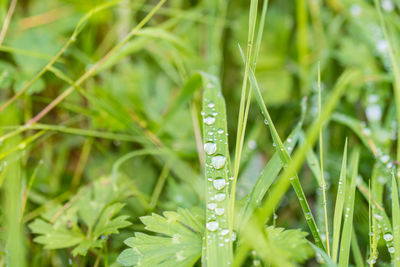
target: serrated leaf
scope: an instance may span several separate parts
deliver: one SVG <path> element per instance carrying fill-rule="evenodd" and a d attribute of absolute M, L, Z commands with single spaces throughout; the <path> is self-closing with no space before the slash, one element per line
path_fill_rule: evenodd
<path fill-rule="evenodd" d="M 42 214 L 42 218 L 36 220 L 28 226 L 32 232 L 38 235 L 33 241 L 44 245 L 45 249 L 57 249 L 77 246 L 72 251 L 72 255 L 86 255 L 89 248 L 101 248 L 104 242 L 103 236 L 118 233 L 118 229 L 131 225 L 127 220 L 128 216 L 123 215 L 114 218 L 124 205 L 120 203 L 111 204 L 118 196 L 118 189 L 114 190 L 110 185 L 108 179 L 99 179 L 92 184 L 81 189 L 71 200 L 71 205 L 65 210 L 60 206 L 53 207 Z M 78 224 L 78 220 L 83 222 L 86 226 L 81 229 Z"/>
<path fill-rule="evenodd" d="M 191 266 L 199 259 L 201 254 L 202 236 L 204 229 L 204 217 L 201 209 L 178 209 L 177 213 L 169 211 L 163 213 L 164 217 L 153 213 L 151 216 L 145 216 L 140 219 L 145 225 L 145 229 L 162 235 L 160 236 L 153 236 L 142 233 L 135 233 L 135 237 L 128 238 L 125 242 L 130 248 L 123 251 L 118 258 L 118 262 L 124 266 L 132 266 L 141 264 L 143 266 L 172 266 L 176 267 L 185 266 Z"/>
<path fill-rule="evenodd" d="M 107 204 L 110 203 L 115 196 L 111 185 L 106 181 L 98 182 L 94 183 L 91 190 L 85 190 L 85 188 L 81 189 L 78 193 L 79 195 L 81 192 L 82 196 L 79 199 L 78 203 L 79 209 L 78 213 L 80 218 L 84 221 L 87 226 L 91 228 L 94 224 L 102 211 Z"/>
<path fill-rule="evenodd" d="M 106 235 L 118 233 L 118 229 L 126 227 L 130 225 L 131 223 L 126 220 L 129 216 L 124 215 L 116 217 L 117 218 L 112 219 L 122 208 L 125 205 L 121 203 L 115 203 L 104 210 L 96 225 L 94 232 L 94 236 L 96 239 L 102 235 Z"/>
<path fill-rule="evenodd" d="M 314 255 L 313 248 L 309 244 L 307 239 L 305 238 L 308 234 L 297 229 L 292 229 L 286 230 L 283 228 L 279 228 L 272 226 L 266 228 L 267 235 L 271 244 L 281 251 L 280 252 L 288 258 L 296 262 L 302 263 L 303 262 Z"/>

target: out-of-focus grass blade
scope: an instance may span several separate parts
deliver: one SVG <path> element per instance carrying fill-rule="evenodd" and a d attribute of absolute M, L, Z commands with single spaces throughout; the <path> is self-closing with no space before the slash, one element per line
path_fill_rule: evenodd
<path fill-rule="evenodd" d="M 332 116 L 332 120 L 333 120 L 346 126 L 353 130 L 353 131 L 360 139 L 366 148 L 370 150 L 374 155 L 377 155 L 376 146 L 372 140 L 369 135 L 369 129 L 364 126 L 362 122 L 349 116 L 345 114 L 339 113 L 334 113 Z"/>
<path fill-rule="evenodd" d="M 362 267 L 364 266 L 364 262 L 362 256 L 358 242 L 357 237 L 355 234 L 355 230 L 353 225 L 353 233 L 351 237 L 351 249 L 353 253 L 353 256 L 355 264 L 356 267 Z"/>
<path fill-rule="evenodd" d="M 319 254 L 324 261 L 325 266 L 328 267 L 337 267 L 337 264 L 334 262 L 332 260 L 327 254 L 327 253 L 312 243 L 310 241 L 309 243 L 315 251 L 315 252 Z"/>
<path fill-rule="evenodd" d="M 400 265 L 400 207 L 399 200 L 398 187 L 396 179 L 394 175 L 392 175 L 392 213 L 393 235 L 393 245 L 392 249 L 388 249 L 393 251 L 394 256 L 392 256 L 394 266 L 399 267 Z"/>
<path fill-rule="evenodd" d="M 205 250 L 202 257 L 203 263 L 207 266 L 227 266 L 232 263 L 233 258 L 232 243 L 232 233 L 229 228 L 230 226 L 230 196 L 229 191 L 231 179 L 230 160 L 228 144 L 225 102 L 221 92 L 221 87 L 218 79 L 213 75 L 202 73 L 203 83 L 203 137 L 205 168 L 204 177 L 206 185 L 206 224 L 205 239 L 203 243 Z"/>
<path fill-rule="evenodd" d="M 4 240 L 2 236 L 2 249 L 7 250 L 6 259 L 6 266 L 26 266 L 26 259 L 25 255 L 26 249 L 24 239 L 23 227 L 20 221 L 22 202 L 21 196 L 22 194 L 22 181 L 23 173 L 21 161 L 21 152 L 13 153 L 0 160 L 0 169 L 1 175 L 4 175 L 4 183 L 1 196 L 2 221 L 2 225 L 4 236 Z M 18 120 L 19 115 L 14 106 L 11 106 L 6 116 L 1 116 L 0 121 L 0 125 L 6 125 L 19 123 Z M 21 137 L 17 135 L 3 143 L 0 149 L 0 151 L 11 149 L 19 144 Z M 1 253 L 3 257 L 5 254 Z"/>
<path fill-rule="evenodd" d="M 275 127 L 263 100 L 256 78 L 252 69 L 250 67 L 249 78 L 250 82 L 254 92 L 255 97 L 262 113 L 269 127 L 271 134 L 273 140 L 276 145 L 278 154 L 282 163 L 284 168 L 288 168 L 287 167 L 291 160 L 290 156 L 287 151 L 280 138 Z M 316 243 L 321 249 L 325 249 L 320 237 L 319 232 L 310 208 L 307 201 L 304 193 L 301 186 L 297 173 L 294 173 L 291 179 L 292 185 L 299 200 L 300 204 L 308 225 L 310 229 Z M 244 55 L 240 48 L 243 60 L 245 60 Z"/>
<path fill-rule="evenodd" d="M 347 139 L 346 139 L 344 148 L 342 164 L 340 174 L 338 186 L 338 192 L 337 192 L 335 208 L 333 222 L 333 228 L 332 251 L 332 256 L 333 262 L 337 262 L 338 250 L 339 246 L 340 234 L 342 220 L 343 208 L 346 197 L 345 192 L 346 194 L 346 186 L 347 180 L 346 182 L 347 168 Z"/>
<path fill-rule="evenodd" d="M 339 266 L 348 266 L 349 262 L 350 249 L 353 224 L 354 201 L 355 197 L 356 182 L 358 174 L 359 154 L 359 150 L 358 148 L 352 153 L 350 163 L 352 167 L 352 171 L 350 183 L 346 191 L 346 198 L 345 203 L 343 228 L 340 245 L 339 262 Z"/>
<path fill-rule="evenodd" d="M 381 0 L 374 0 L 376 10 L 379 16 L 380 22 L 388 47 L 389 57 L 392 69 L 394 80 L 393 84 L 396 107 L 397 122 L 400 123 L 400 67 L 398 61 L 398 57 L 395 55 L 398 55 L 397 47 L 393 44 L 394 36 L 390 34 L 387 29 L 384 17 L 381 10 Z M 400 161 L 400 131 L 397 131 L 397 160 Z M 400 175 L 398 170 L 397 176 L 399 179 Z"/>
<path fill-rule="evenodd" d="M 320 173 L 321 171 L 318 159 L 312 149 L 310 149 L 307 151 L 306 158 L 307 164 L 313 174 L 313 175 L 317 182 L 319 187 L 323 186 L 322 185 Z M 301 143 L 305 142 L 304 141 L 304 134 L 302 134 L 301 139 Z"/>
<path fill-rule="evenodd" d="M 170 107 L 171 107 L 165 114 L 160 126 L 159 125 L 160 130 L 166 125 L 167 125 L 173 115 L 175 115 L 180 109 L 184 103 L 191 99 L 193 95 L 201 86 L 201 76 L 198 72 L 189 78 L 183 87 L 178 96 L 173 102 Z"/>

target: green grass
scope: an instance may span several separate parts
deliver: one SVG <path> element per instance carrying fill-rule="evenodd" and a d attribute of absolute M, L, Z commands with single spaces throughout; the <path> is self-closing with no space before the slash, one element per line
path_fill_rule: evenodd
<path fill-rule="evenodd" d="M 400 133 L 399 4 L 392 0 L 268 1 L 186 0 L 130 1 L 2 0 L 0 7 L 0 266 L 95 266 L 210 266 L 400 266 L 400 223 L 399 190 Z"/>

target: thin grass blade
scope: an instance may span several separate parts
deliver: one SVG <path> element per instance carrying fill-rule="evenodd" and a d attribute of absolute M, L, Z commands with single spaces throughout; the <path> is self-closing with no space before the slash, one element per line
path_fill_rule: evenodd
<path fill-rule="evenodd" d="M 393 246 L 391 250 L 392 250 L 394 255 L 392 257 L 393 261 L 393 265 L 396 267 L 400 267 L 400 207 L 399 198 L 398 187 L 396 179 L 394 175 L 392 175 L 392 213 L 393 235 Z"/>
<path fill-rule="evenodd" d="M 349 187 L 347 187 L 344 215 L 343 229 L 342 234 L 340 245 L 339 266 L 341 267 L 348 266 L 349 262 L 350 249 L 351 243 L 351 239 L 353 226 L 353 222 L 354 202 L 355 196 L 356 182 L 358 174 L 359 156 L 359 150 L 357 149 L 352 153 L 350 163 L 352 167 L 352 172 Z"/>
<path fill-rule="evenodd" d="M 338 185 L 338 190 L 336 198 L 334 215 L 333 222 L 333 228 L 332 251 L 332 256 L 333 262 L 337 262 L 339 244 L 343 210 L 344 204 L 346 197 L 346 186 L 347 180 L 346 182 L 347 170 L 347 148 L 348 142 L 346 138 L 344 149 L 343 157 L 340 174 Z"/>

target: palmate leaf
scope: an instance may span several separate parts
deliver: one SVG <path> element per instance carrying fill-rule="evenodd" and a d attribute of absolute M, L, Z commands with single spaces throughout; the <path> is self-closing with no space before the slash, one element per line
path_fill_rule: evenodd
<path fill-rule="evenodd" d="M 42 218 L 37 219 L 28 226 L 33 233 L 38 235 L 33 241 L 44 245 L 45 249 L 59 249 L 77 246 L 72 251 L 72 255 L 86 255 L 89 248 L 100 248 L 105 240 L 103 237 L 114 233 L 118 233 L 118 229 L 126 227 L 131 224 L 127 220 L 128 216 L 121 216 L 115 217 L 117 213 L 121 210 L 124 204 L 120 203 L 113 203 L 118 195 L 118 189 L 116 190 L 109 184 L 109 180 L 105 179 L 99 179 L 91 185 L 86 186 L 79 191 L 75 197 L 77 201 L 71 201 L 71 205 L 64 212 L 61 206 L 57 206 L 52 208 L 42 215 Z M 82 221 L 86 226 L 87 231 L 83 231 L 78 225 L 78 221 Z"/>
<path fill-rule="evenodd" d="M 176 212 L 164 212 L 162 216 L 155 214 L 148 216 L 141 217 L 142 222 L 145 224 L 145 229 L 162 235 L 158 236 L 153 236 L 142 233 L 136 233 L 134 237 L 128 238 L 125 242 L 130 248 L 123 251 L 118 258 L 118 262 L 124 266 L 133 266 L 137 265 L 148 266 L 172 266 L 176 267 L 191 266 L 201 257 L 202 236 L 204 231 L 204 215 L 201 209 L 196 208 L 194 209 L 180 209 Z"/>
<path fill-rule="evenodd" d="M 267 235 L 271 244 L 290 260 L 295 262 L 302 263 L 314 255 L 314 250 L 309 244 L 308 240 L 305 237 L 309 234 L 296 229 L 292 229 L 286 230 L 282 228 L 271 226 L 266 228 Z"/>

